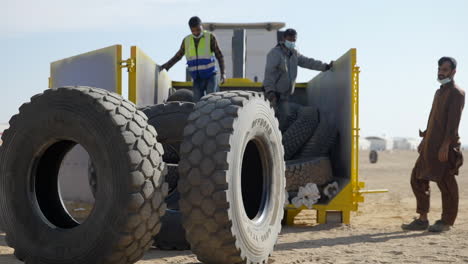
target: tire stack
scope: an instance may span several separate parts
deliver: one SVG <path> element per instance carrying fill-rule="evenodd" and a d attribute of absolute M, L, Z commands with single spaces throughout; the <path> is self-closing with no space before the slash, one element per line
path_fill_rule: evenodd
<path fill-rule="evenodd" d="M 162 220 L 162 227 L 160 233 L 154 237 L 154 245 L 160 249 L 169 250 L 186 250 L 191 248 L 185 237 L 185 231 L 182 226 L 181 215 L 179 208 L 179 194 L 177 187 L 179 179 L 178 164 L 180 160 L 180 145 L 183 139 L 183 133 L 189 114 L 193 111 L 195 104 L 191 102 L 169 101 L 166 103 L 142 108 L 142 110 L 148 118 L 148 123 L 160 132 L 157 139 L 161 143 L 164 150 L 163 159 L 167 166 L 167 172 L 165 180 L 168 184 L 169 192 L 165 200 L 167 207 L 166 213 Z M 177 92 L 168 98 L 174 97 L 186 100 L 190 100 L 185 91 L 182 97 Z"/>
<path fill-rule="evenodd" d="M 285 147 L 286 173 L 286 190 L 292 194 L 298 191 L 299 186 L 304 186 L 308 183 L 314 183 L 320 186 L 326 185 L 333 180 L 332 165 L 329 157 L 332 147 L 336 144 L 337 134 L 337 130 L 335 126 L 330 123 L 325 116 L 320 114 L 317 108 L 309 106 L 300 106 L 296 104 L 292 104 L 290 113 L 292 113 L 288 120 L 289 125 L 284 134 L 283 143 Z"/>

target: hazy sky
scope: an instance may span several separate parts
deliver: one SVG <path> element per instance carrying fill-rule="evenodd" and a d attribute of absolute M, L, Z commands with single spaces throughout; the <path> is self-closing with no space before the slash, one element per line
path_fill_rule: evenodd
<path fill-rule="evenodd" d="M 285 23 L 299 32 L 298 48 L 305 55 L 326 61 L 338 58 L 350 48 L 358 48 L 358 63 L 361 68 L 360 88 L 361 134 L 416 137 L 418 129 L 425 127 L 434 93 L 438 86 L 436 79 L 437 61 L 439 57 L 446 55 L 455 57 L 459 63 L 456 81 L 463 88 L 468 89 L 468 1 L 436 1 L 428 0 L 420 1 L 396 0 L 390 1 L 368 0 L 340 1 L 269 1 L 175 0 L 82 0 L 78 1 L 56 0 L 0 0 L 0 50 L 1 54 L 0 75 L 2 94 L 0 98 L 0 123 L 5 123 L 29 97 L 47 88 L 50 62 L 73 55 L 115 44 L 124 44 L 124 57 L 128 57 L 130 45 L 138 45 L 158 63 L 162 64 L 176 52 L 183 37 L 189 33 L 187 23 L 189 16 L 198 15 L 206 22 L 256 22 L 277 21 Z M 468 143 L 468 114 L 466 110 L 461 123 L 460 133 L 464 144 Z M 169 71 L 174 80 L 184 80 L 184 61 Z M 306 81 L 312 78 L 317 72 L 301 70 L 298 81 Z"/>

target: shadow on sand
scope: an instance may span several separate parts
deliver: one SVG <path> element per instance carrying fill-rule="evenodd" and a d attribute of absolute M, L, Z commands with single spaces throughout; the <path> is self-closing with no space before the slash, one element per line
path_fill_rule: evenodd
<path fill-rule="evenodd" d="M 435 235 L 434 233 L 426 232 L 422 232 L 416 233 L 414 232 L 397 231 L 393 232 L 381 232 L 356 235 L 342 237 L 330 238 L 323 238 L 312 240 L 304 240 L 295 242 L 278 244 L 275 248 L 275 250 L 305 249 L 311 248 L 330 247 L 341 245 L 350 245 L 360 243 L 380 243 L 395 239 L 415 238 L 420 237 Z M 287 233 L 298 233 L 293 231 Z M 329 230 L 327 229 L 321 229 L 324 230 Z"/>

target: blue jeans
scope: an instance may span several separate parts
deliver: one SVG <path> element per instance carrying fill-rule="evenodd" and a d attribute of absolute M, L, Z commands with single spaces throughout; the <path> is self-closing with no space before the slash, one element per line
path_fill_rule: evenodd
<path fill-rule="evenodd" d="M 217 75 L 215 74 L 210 77 L 206 79 L 198 78 L 193 81 L 193 86 L 194 102 L 199 102 L 200 98 L 206 95 L 211 93 L 218 92 L 219 90 Z"/>

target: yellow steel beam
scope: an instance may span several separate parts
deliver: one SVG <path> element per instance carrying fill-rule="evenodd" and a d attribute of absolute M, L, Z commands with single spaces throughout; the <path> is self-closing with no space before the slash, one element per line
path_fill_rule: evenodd
<path fill-rule="evenodd" d="M 130 58 L 127 63 L 128 70 L 129 74 L 128 75 L 128 90 L 129 88 L 128 94 L 129 100 L 136 104 L 136 87 L 137 75 L 136 77 L 137 71 L 136 67 L 137 47 L 135 46 L 131 46 L 131 54 Z"/>
<path fill-rule="evenodd" d="M 220 84 L 220 87 L 241 87 L 239 88 L 245 87 L 250 88 L 255 87 L 259 88 L 263 86 L 264 85 L 260 82 L 253 82 L 252 80 L 245 78 L 231 78 L 226 80 L 225 84 Z M 187 82 L 173 81 L 171 85 L 175 88 L 180 87 L 189 87 L 193 85 L 193 83 L 191 82 Z M 298 88 L 307 88 L 307 83 L 296 83 L 295 87 Z"/>
<path fill-rule="evenodd" d="M 359 190 L 358 192 L 361 194 L 366 194 L 381 193 L 387 193 L 388 191 L 388 189 L 375 189 L 373 190 Z"/>

